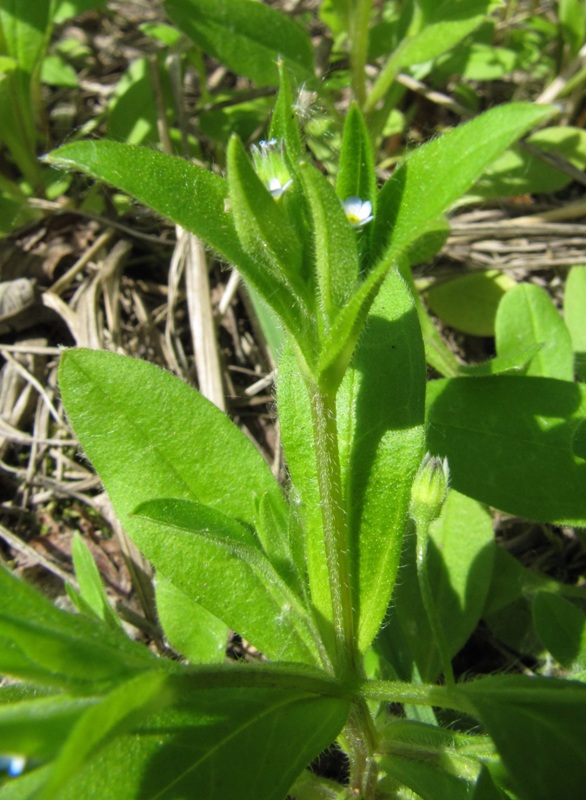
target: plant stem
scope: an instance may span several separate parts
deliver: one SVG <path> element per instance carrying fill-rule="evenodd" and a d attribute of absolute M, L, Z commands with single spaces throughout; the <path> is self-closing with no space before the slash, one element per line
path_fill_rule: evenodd
<path fill-rule="evenodd" d="M 360 107 L 364 106 L 366 98 L 365 81 L 365 71 L 368 49 L 368 33 L 372 4 L 372 0 L 360 0 L 358 1 L 349 21 L 350 50 L 352 77 L 352 84 L 355 97 Z"/>
<path fill-rule="evenodd" d="M 353 793 L 364 800 L 371 800 L 375 797 L 378 771 L 378 766 L 374 754 L 378 748 L 378 739 L 371 715 L 364 699 L 360 698 L 352 703 L 350 714 L 343 732 L 343 736 L 347 745 L 350 764 L 350 786 Z"/>
<path fill-rule="evenodd" d="M 342 490 L 338 445 L 335 394 L 324 391 L 313 385 L 309 386 L 312 411 L 317 472 L 320 495 L 324 542 L 329 582 L 336 651 L 335 662 L 341 672 L 336 674 L 341 678 L 356 673 L 357 661 L 350 573 L 347 523 Z"/>
<path fill-rule="evenodd" d="M 400 681 L 380 681 L 368 680 L 361 685 L 360 692 L 364 698 L 382 702 L 434 706 L 451 709 L 465 713 L 475 713 L 460 694 L 456 695 L 451 687 L 434 685 L 423 685 L 407 683 Z"/>

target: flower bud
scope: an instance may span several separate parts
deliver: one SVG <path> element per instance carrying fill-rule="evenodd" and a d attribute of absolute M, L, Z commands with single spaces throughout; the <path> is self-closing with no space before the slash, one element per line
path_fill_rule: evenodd
<path fill-rule="evenodd" d="M 422 525 L 426 528 L 440 515 L 449 487 L 449 469 L 447 459 L 432 456 L 428 453 L 424 458 L 415 477 L 412 487 L 411 498 L 410 515 L 417 525 Z"/>

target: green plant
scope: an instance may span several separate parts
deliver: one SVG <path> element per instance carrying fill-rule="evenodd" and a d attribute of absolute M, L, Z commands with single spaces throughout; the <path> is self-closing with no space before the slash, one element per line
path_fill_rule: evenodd
<path fill-rule="evenodd" d="M 426 428 L 426 363 L 409 265 L 445 225 L 442 215 L 504 150 L 551 114 L 547 108 L 521 104 L 497 107 L 413 152 L 377 192 L 370 139 L 360 109 L 353 105 L 346 119 L 335 188 L 305 157 L 286 71 L 281 65 L 281 84 L 271 126 L 271 138 L 250 157 L 235 136 L 228 145 L 226 179 L 180 159 L 142 148 L 102 140 L 67 144 L 46 159 L 54 166 L 78 170 L 112 184 L 196 234 L 238 269 L 278 317 L 287 335 L 278 370 L 277 403 L 290 480 L 284 492 L 253 445 L 220 411 L 187 385 L 150 364 L 105 352 L 70 350 L 61 357 L 60 387 L 70 422 L 99 474 L 122 524 L 156 570 L 157 612 L 168 640 L 190 663 L 157 657 L 125 636 L 108 606 L 96 572 L 78 541 L 74 553 L 80 592 L 70 594 L 83 615 L 67 615 L 1 569 L 0 670 L 26 682 L 0 689 L 0 748 L 27 757 L 38 766 L 1 788 L 5 798 L 275 798 L 399 798 L 410 791 L 429 799 L 517 797 L 526 800 L 579 796 L 586 771 L 581 745 L 586 689 L 578 680 L 497 676 L 456 683 L 450 661 L 484 611 L 496 554 L 488 515 L 478 500 L 515 512 L 517 500 L 528 517 L 584 525 L 584 391 L 569 373 L 455 378 L 429 384 Z M 535 618 L 563 665 L 579 665 L 584 653 L 578 608 L 563 609 L 550 593 L 535 598 Z M 349 783 L 339 784 L 302 769 L 336 738 L 349 759 Z M 499 446 L 532 463 L 529 477 L 518 493 L 490 467 Z M 254 665 L 221 663 L 228 626 L 260 649 L 269 661 Z M 452 411 L 496 434 L 492 453 L 486 435 L 479 451 L 457 434 Z M 512 362 L 545 364 L 545 349 L 523 340 Z M 572 619 L 561 642 L 555 635 L 555 619 Z M 447 710 L 462 720 L 459 730 L 443 724 Z M 446 464 L 425 454 L 449 457 L 452 489 L 448 492 Z M 388 714 L 390 703 L 403 705 L 404 719 Z M 542 490 L 560 472 L 553 499 Z M 524 403 L 533 396 L 537 407 L 528 422 Z M 551 447 L 557 460 L 533 459 Z M 581 348 L 584 334 L 578 322 L 575 340 Z M 501 355 L 509 366 L 507 337 Z"/>

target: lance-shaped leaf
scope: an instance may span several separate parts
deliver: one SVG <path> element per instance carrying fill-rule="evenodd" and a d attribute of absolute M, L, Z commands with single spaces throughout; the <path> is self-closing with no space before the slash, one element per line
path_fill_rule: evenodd
<path fill-rule="evenodd" d="M 368 129 L 358 106 L 353 103 L 348 111 L 344 125 L 344 132 L 336 182 L 336 191 L 340 200 L 344 201 L 351 197 L 357 197 L 364 202 L 368 201 L 372 207 L 372 213 L 376 215 L 376 176 L 374 170 L 374 157 Z M 358 232 L 361 263 L 371 261 L 370 246 L 372 235 L 372 225 L 368 225 Z"/>
<path fill-rule="evenodd" d="M 304 317 L 307 313 L 306 303 L 310 300 L 310 296 L 301 278 L 302 258 L 301 246 L 295 227 L 290 221 L 284 206 L 273 197 L 257 175 L 240 141 L 234 135 L 230 141 L 227 154 L 229 191 L 235 225 L 240 239 L 248 254 L 289 287 L 289 294 L 293 296 L 298 307 L 298 313 Z"/>
<path fill-rule="evenodd" d="M 278 62 L 279 72 L 279 90 L 272 117 L 270 131 L 270 137 L 285 143 L 285 157 L 288 163 L 293 167 L 298 164 L 302 158 L 304 150 L 294 108 L 294 97 L 289 72 L 283 60 Z"/>
<path fill-rule="evenodd" d="M 210 54 L 215 56 L 234 72 L 249 77 L 260 85 L 278 85 L 277 61 L 282 58 L 302 81 L 313 78 L 313 58 L 311 42 L 306 32 L 291 17 L 264 4 L 245 0 L 166 0 L 165 5 L 167 12 L 179 28 Z"/>
<path fill-rule="evenodd" d="M 308 199 L 312 218 L 315 241 L 315 257 L 320 309 L 322 317 L 321 321 L 326 333 L 331 322 L 350 297 L 355 286 L 358 276 L 358 255 L 355 236 L 333 187 L 321 173 L 310 164 L 303 164 L 300 169 L 305 192 Z"/>
<path fill-rule="evenodd" d="M 337 317 L 323 346 L 318 369 L 324 387 L 337 386 L 350 359 L 370 307 L 391 266 L 403 266 L 410 246 L 436 224 L 436 220 L 473 184 L 486 166 L 514 141 L 552 113 L 548 108 L 517 103 L 496 108 L 415 150 L 396 171 L 379 194 L 372 241 L 373 252 L 382 253 L 382 257 Z"/>
<path fill-rule="evenodd" d="M 410 291 L 399 274 L 394 270 L 388 276 L 370 311 L 364 331 L 337 396 L 340 457 L 348 519 L 352 571 L 354 578 L 354 606 L 357 612 L 359 647 L 365 651 L 376 635 L 386 612 L 396 577 L 408 515 L 412 480 L 423 455 L 424 437 L 423 425 L 426 370 L 422 338 L 417 315 Z"/>
<path fill-rule="evenodd" d="M 197 601 L 273 659 L 319 663 L 317 647 L 318 636 L 300 599 L 287 585 L 266 557 L 252 532 L 237 521 L 216 510 L 188 500 L 160 499 L 142 503 L 132 515 L 157 524 L 134 530 L 133 537 L 142 551 L 160 573 L 193 600 Z"/>
<path fill-rule="evenodd" d="M 452 485 L 459 492 L 513 514 L 541 521 L 583 525 L 586 521 L 586 499 L 583 489 L 586 478 L 586 463 L 574 453 L 573 437 L 586 417 L 586 388 L 581 384 L 536 377 L 496 376 L 483 378 L 458 378 L 429 382 L 427 390 L 428 446 L 433 453 L 449 458 Z"/>
<path fill-rule="evenodd" d="M 0 673 L 50 686 L 60 686 L 84 693 L 100 691 L 145 670 L 153 669 L 157 661 L 150 651 L 127 638 L 122 632 L 109 628 L 102 623 L 83 616 L 70 614 L 58 609 L 38 592 L 13 576 L 4 569 L 0 569 Z"/>
<path fill-rule="evenodd" d="M 58 167 L 70 170 L 76 169 L 113 185 L 199 237 L 240 270 L 245 277 L 265 298 L 291 332 L 296 335 L 299 329 L 299 311 L 287 285 L 276 275 L 270 273 L 246 253 L 239 241 L 229 207 L 227 182 L 220 176 L 179 158 L 146 148 L 108 141 L 83 141 L 63 146 L 46 156 L 44 161 Z"/>
<path fill-rule="evenodd" d="M 280 668 L 273 664 L 249 668 L 239 666 L 209 670 L 196 668 L 170 679 L 165 687 L 173 690 L 176 700 L 164 710 L 138 722 L 132 730 L 110 740 L 77 775 L 73 775 L 60 791 L 58 800 L 95 800 L 106 797 L 116 800 L 158 800 L 193 796 L 214 800 L 225 800 L 237 797 L 241 800 L 283 800 L 290 786 L 303 768 L 336 738 L 348 715 L 349 703 L 338 684 L 324 674 Z"/>

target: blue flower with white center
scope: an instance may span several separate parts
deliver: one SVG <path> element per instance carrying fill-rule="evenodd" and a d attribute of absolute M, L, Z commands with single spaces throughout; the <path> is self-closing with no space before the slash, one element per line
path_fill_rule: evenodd
<path fill-rule="evenodd" d="M 373 220 L 374 216 L 372 213 L 372 205 L 370 201 L 363 201 L 357 197 L 348 197 L 342 204 L 348 220 L 350 224 L 353 228 L 360 228 L 364 226 L 368 223 Z"/>
<path fill-rule="evenodd" d="M 0 770 L 7 772 L 10 777 L 17 777 L 21 775 L 25 769 L 27 760 L 25 756 L 19 755 L 13 756 L 0 756 Z"/>
<path fill-rule="evenodd" d="M 292 185 L 293 180 L 286 166 L 283 155 L 283 143 L 273 138 L 267 141 L 263 140 L 251 148 L 254 165 L 257 173 L 275 200 L 279 200 L 284 193 Z"/>

